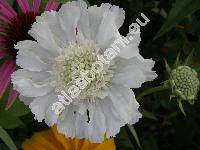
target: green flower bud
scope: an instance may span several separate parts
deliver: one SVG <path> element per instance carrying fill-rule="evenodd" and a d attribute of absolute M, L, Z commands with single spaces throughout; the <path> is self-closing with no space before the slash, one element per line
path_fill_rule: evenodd
<path fill-rule="evenodd" d="M 178 66 L 178 67 L 172 70 L 171 69 L 170 78 L 170 84 L 172 88 L 172 94 L 177 97 L 181 100 L 183 100 L 187 101 L 191 104 L 193 104 L 195 99 L 197 98 L 197 94 L 199 89 L 200 83 L 199 81 L 197 72 L 193 69 L 187 66 L 183 65 L 182 66 Z"/>
<path fill-rule="evenodd" d="M 183 101 L 187 101 L 191 104 L 194 104 L 194 102 L 197 97 L 200 85 L 200 81 L 199 81 L 197 72 L 189 66 L 191 64 L 194 50 L 191 51 L 191 52 L 185 60 L 184 62 L 181 62 L 179 58 L 180 56 L 180 52 L 178 55 L 174 64 L 173 69 L 169 66 L 167 62 L 165 61 L 166 70 L 167 72 L 170 76 L 169 80 L 165 81 L 164 84 L 167 87 L 171 88 L 172 92 L 171 96 L 170 94 L 170 99 L 172 98 L 176 98 L 180 109 L 183 114 L 186 115 L 182 103 Z"/>

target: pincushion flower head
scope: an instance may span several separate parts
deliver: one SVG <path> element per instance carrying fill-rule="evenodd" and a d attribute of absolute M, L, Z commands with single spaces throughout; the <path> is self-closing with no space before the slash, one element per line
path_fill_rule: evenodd
<path fill-rule="evenodd" d="M 150 59 L 145 59 L 139 54 L 140 32 L 136 32 L 130 39 L 133 39 L 125 46 L 120 46 L 120 52 L 116 56 L 116 51 L 108 51 L 118 39 L 123 39 L 118 30 L 123 23 L 125 16 L 123 9 L 109 4 L 103 4 L 99 7 L 95 6 L 88 7 L 83 0 L 64 3 L 59 11 L 44 12 L 41 16 L 38 16 L 29 33 L 35 40 L 27 40 L 18 42 L 15 48 L 19 49 L 17 57 L 17 64 L 22 68 L 13 73 L 12 80 L 14 87 L 20 94 L 21 100 L 28 104 L 36 119 L 41 122 L 43 120 L 50 126 L 56 124 L 59 132 L 68 137 L 74 138 L 75 137 L 88 139 L 93 142 L 99 142 L 103 141 L 105 135 L 108 138 L 115 136 L 125 124 L 134 124 L 142 117 L 138 109 L 139 105 L 136 100 L 133 91 L 129 88 L 139 88 L 143 82 L 150 81 L 154 79 L 156 75 L 152 69 L 154 62 Z M 71 90 L 71 101 L 66 101 L 61 104 L 65 106 L 58 116 L 52 108 L 63 98 L 68 96 Z M 91 69 L 102 70 L 94 73 L 90 72 Z"/>
<path fill-rule="evenodd" d="M 194 104 L 194 103 L 197 98 L 199 89 L 200 89 L 200 83 L 198 74 L 195 69 L 194 69 L 190 66 L 192 55 L 193 57 L 193 50 L 183 63 L 179 60 L 179 57 L 180 53 L 177 57 L 175 64 L 174 65 L 172 69 L 165 61 L 166 67 L 166 69 L 170 77 L 169 80 L 165 81 L 165 85 L 171 88 L 171 93 L 172 91 L 171 98 L 176 98 L 179 105 L 179 107 L 183 114 L 186 115 L 186 114 L 182 105 L 182 102 L 186 101 L 190 103 L 190 104 Z"/>
<path fill-rule="evenodd" d="M 10 83 L 11 77 L 12 72 L 15 71 L 16 67 L 16 63 L 15 61 L 17 53 L 17 49 L 14 48 L 14 46 L 18 41 L 25 40 L 29 40 L 33 39 L 28 33 L 29 28 L 30 30 L 31 24 L 36 21 L 35 20 L 36 16 L 41 14 L 40 8 L 40 4 L 41 0 L 34 0 L 31 8 L 27 0 L 17 0 L 18 4 L 19 5 L 21 9 L 21 13 L 16 12 L 5 0 L 0 0 L 0 18 L 1 22 L 0 29 L 0 43 L 1 47 L 0 54 L 0 59 L 3 60 L 3 64 L 1 64 L 0 69 L 0 97 L 2 96 L 5 90 Z M 7 106 L 7 108 L 9 108 L 17 96 L 19 94 L 14 90 L 10 90 Z M 48 1 L 45 8 L 46 11 L 51 10 L 55 10 L 58 8 L 59 4 L 58 2 Z"/>

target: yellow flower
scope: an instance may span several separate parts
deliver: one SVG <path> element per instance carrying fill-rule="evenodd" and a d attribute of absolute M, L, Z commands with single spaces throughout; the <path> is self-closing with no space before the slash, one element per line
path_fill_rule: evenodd
<path fill-rule="evenodd" d="M 82 140 L 75 138 L 76 139 L 67 138 L 62 135 L 58 133 L 56 126 L 53 126 L 51 129 L 39 132 L 34 133 L 34 135 L 29 139 L 28 139 L 23 143 L 22 148 L 25 150 L 115 150 L 115 146 L 114 139 L 110 139 L 106 140 L 99 144 L 90 143 L 90 141 L 88 140 Z"/>

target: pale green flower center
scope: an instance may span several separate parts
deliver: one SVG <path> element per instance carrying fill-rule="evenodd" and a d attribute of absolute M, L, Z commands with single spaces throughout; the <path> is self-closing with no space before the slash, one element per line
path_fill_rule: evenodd
<path fill-rule="evenodd" d="M 57 79 L 57 89 L 56 87 L 57 92 L 61 91 L 62 90 L 67 91 L 68 88 L 73 85 L 76 85 L 77 79 L 84 78 L 84 73 L 87 72 L 91 71 L 92 67 L 92 63 L 93 65 L 97 60 L 98 62 L 98 56 L 95 45 L 93 43 L 81 44 L 77 44 L 73 43 L 75 44 L 71 44 L 63 50 L 63 53 L 55 59 L 55 63 L 53 67 L 53 69 L 56 75 Z M 110 79 L 109 66 L 105 64 L 103 64 L 103 70 L 99 73 L 95 73 L 95 78 L 90 82 L 88 82 L 87 86 L 83 89 L 81 89 L 81 92 L 77 98 L 80 99 L 94 100 L 96 97 L 102 94 L 101 91 L 108 86 L 109 86 Z"/>
<path fill-rule="evenodd" d="M 192 104 L 197 95 L 199 88 L 200 83 L 198 79 L 198 76 L 195 70 L 187 66 L 180 66 L 173 70 L 172 69 L 171 76 L 171 83 L 173 87 L 173 92 L 174 94 L 179 96 L 182 100 L 189 100 Z"/>

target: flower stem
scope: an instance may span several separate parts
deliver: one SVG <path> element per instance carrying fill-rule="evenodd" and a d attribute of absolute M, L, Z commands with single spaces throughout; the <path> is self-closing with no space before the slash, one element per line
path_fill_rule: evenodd
<path fill-rule="evenodd" d="M 136 100 L 139 100 L 137 101 L 141 100 L 144 96 L 157 92 L 161 91 L 168 90 L 170 87 L 166 85 L 162 85 L 160 86 L 154 87 L 146 90 L 142 92 L 138 95 L 136 96 Z"/>

